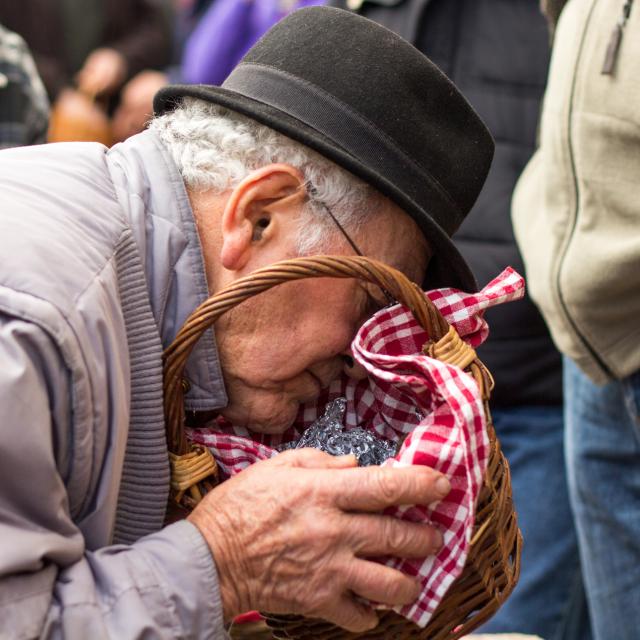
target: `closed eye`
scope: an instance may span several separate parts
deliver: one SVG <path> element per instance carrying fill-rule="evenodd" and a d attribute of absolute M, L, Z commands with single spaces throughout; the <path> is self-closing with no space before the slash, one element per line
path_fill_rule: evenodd
<path fill-rule="evenodd" d="M 368 288 L 370 287 L 363 287 L 366 297 L 365 309 L 364 311 L 366 318 L 369 318 L 380 310 L 389 305 L 392 301 L 386 298 L 380 289 L 376 287 L 376 295 Z"/>

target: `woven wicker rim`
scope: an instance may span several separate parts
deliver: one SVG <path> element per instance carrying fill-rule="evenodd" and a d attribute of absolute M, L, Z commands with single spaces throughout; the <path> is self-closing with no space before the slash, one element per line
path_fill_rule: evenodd
<path fill-rule="evenodd" d="M 316 277 L 356 278 L 379 286 L 411 310 L 417 321 L 433 340 L 438 340 L 448 332 L 449 326 L 438 310 L 417 285 L 413 283 L 401 272 L 380 262 L 365 257 L 320 256 L 307 258 L 297 258 L 270 265 L 234 282 L 228 287 L 208 299 L 195 310 L 183 325 L 172 344 L 165 350 L 164 403 L 169 448 L 172 453 L 183 454 L 190 450 L 184 434 L 184 388 L 182 375 L 189 355 L 202 334 L 226 312 L 249 298 L 285 282 Z"/>

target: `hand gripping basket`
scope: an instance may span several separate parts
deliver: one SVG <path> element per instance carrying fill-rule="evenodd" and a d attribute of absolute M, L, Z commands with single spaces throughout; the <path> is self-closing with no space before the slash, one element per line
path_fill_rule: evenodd
<path fill-rule="evenodd" d="M 199 306 L 188 319 L 165 353 L 164 374 L 164 397 L 167 435 L 172 472 L 170 510 L 189 511 L 216 482 L 216 464 L 209 450 L 199 445 L 189 443 L 185 435 L 184 395 L 186 388 L 182 375 L 189 354 L 200 337 L 222 314 L 249 298 L 284 282 L 314 277 L 357 278 L 379 286 L 408 308 L 431 338 L 423 350 L 430 356 L 461 367 L 471 374 L 479 386 L 484 403 L 490 447 L 489 462 L 478 502 L 474 530 L 464 570 L 448 591 L 425 628 L 421 628 L 393 611 L 380 612 L 379 624 L 374 630 L 361 634 L 349 633 L 324 621 L 304 618 L 300 616 L 265 615 L 274 638 L 287 638 L 323 640 L 345 640 L 355 638 L 455 640 L 475 629 L 493 615 L 515 587 L 518 577 L 522 541 L 512 503 L 509 467 L 502 453 L 491 422 L 488 400 L 493 381 L 472 348 L 464 343 L 420 289 L 398 271 L 381 263 L 362 257 L 338 257 L 322 256 L 289 260 L 259 270 L 237 281 Z"/>

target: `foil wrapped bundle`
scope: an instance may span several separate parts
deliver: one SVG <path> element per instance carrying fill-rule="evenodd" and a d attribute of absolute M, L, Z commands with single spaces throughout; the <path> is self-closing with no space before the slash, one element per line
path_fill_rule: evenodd
<path fill-rule="evenodd" d="M 299 448 L 310 447 L 322 450 L 334 456 L 347 455 L 354 455 L 357 459 L 360 466 L 380 465 L 387 459 L 395 455 L 396 451 L 395 445 L 388 441 L 377 437 L 370 432 L 360 427 L 345 429 L 343 424 L 347 401 L 343 398 L 338 398 L 327 405 L 323 415 L 307 428 L 301 438 L 296 442 L 287 444 L 284 448 Z"/>

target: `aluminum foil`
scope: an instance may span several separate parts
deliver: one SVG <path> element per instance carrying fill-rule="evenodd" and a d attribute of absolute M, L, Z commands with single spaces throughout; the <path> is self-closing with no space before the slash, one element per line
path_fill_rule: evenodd
<path fill-rule="evenodd" d="M 377 437 L 369 431 L 359 427 L 345 429 L 343 424 L 346 407 L 346 398 L 338 398 L 328 404 L 323 415 L 307 428 L 298 442 L 286 444 L 283 449 L 310 447 L 322 450 L 334 456 L 347 455 L 354 455 L 357 459 L 360 466 L 380 465 L 387 459 L 395 455 L 396 451 L 395 445 L 389 441 Z"/>

